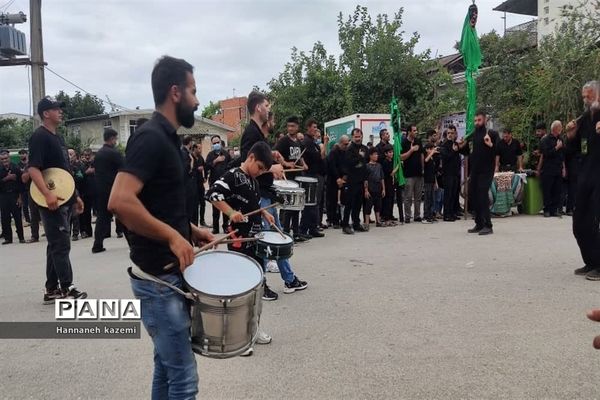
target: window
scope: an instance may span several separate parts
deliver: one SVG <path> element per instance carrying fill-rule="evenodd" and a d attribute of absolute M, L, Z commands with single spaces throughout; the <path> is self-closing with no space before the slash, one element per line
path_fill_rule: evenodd
<path fill-rule="evenodd" d="M 545 6 L 547 7 L 544 7 L 544 14 L 547 14 L 545 15 L 549 14 L 549 6 Z"/>
<path fill-rule="evenodd" d="M 129 132 L 131 136 L 134 133 L 137 126 L 136 124 L 136 120 L 129 120 Z"/>
<path fill-rule="evenodd" d="M 103 126 L 105 128 L 112 128 L 112 124 L 110 120 L 110 119 L 104 121 Z"/>
<path fill-rule="evenodd" d="M 544 24 L 547 25 L 549 24 L 549 20 L 546 16 L 546 18 L 544 18 Z"/>

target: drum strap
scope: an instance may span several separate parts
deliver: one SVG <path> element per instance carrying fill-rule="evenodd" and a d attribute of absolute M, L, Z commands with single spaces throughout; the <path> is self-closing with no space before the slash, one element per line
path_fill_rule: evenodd
<path fill-rule="evenodd" d="M 176 286 L 168 282 L 162 280 L 153 275 L 147 273 L 141 270 L 136 264 L 131 267 L 131 272 L 135 275 L 141 279 L 150 281 L 161 284 L 170 288 L 190 300 L 195 301 L 196 298 L 193 293 L 185 292 Z"/>

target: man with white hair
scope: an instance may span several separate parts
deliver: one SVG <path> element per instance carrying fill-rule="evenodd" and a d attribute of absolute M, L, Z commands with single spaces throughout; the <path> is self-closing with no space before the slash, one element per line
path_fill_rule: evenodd
<path fill-rule="evenodd" d="M 556 216 L 560 216 L 559 212 L 561 195 L 562 178 L 565 176 L 564 157 L 564 144 L 560 137 L 562 130 L 562 124 L 559 120 L 552 122 L 550 133 L 543 137 L 540 143 L 540 149 L 544 160 L 540 174 L 543 193 L 544 211 L 544 217 Z"/>
<path fill-rule="evenodd" d="M 566 127 L 568 139 L 577 144 L 581 151 L 582 158 L 581 173 L 579 177 L 575 208 L 573 218 L 573 232 L 578 244 L 584 262 L 584 266 L 575 270 L 575 275 L 585 275 L 588 280 L 600 281 L 600 235 L 598 222 L 600 218 L 600 181 L 597 177 L 597 172 L 600 168 L 600 81 L 590 81 L 583 86 L 582 93 L 585 110 L 583 114 L 575 120 L 568 123 Z"/>

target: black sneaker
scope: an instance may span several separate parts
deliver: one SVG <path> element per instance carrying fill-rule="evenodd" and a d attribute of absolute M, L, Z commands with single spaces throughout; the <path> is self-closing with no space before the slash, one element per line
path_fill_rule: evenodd
<path fill-rule="evenodd" d="M 595 269 L 586 274 L 586 279 L 592 281 L 600 281 L 600 271 L 599 269 Z"/>
<path fill-rule="evenodd" d="M 366 232 L 369 230 L 367 229 L 362 225 L 358 225 L 353 228 L 355 232 Z"/>
<path fill-rule="evenodd" d="M 307 241 L 313 238 L 312 234 L 298 234 L 300 235 L 297 235 L 301 237 Z"/>
<path fill-rule="evenodd" d="M 422 220 L 422 218 L 420 217 L 415 217 L 414 220 L 414 222 L 421 222 Z"/>
<path fill-rule="evenodd" d="M 305 242 L 308 240 L 301 236 L 296 236 L 293 238 L 294 242 L 300 243 Z"/>
<path fill-rule="evenodd" d="M 343 226 L 343 232 L 344 234 L 353 235 L 355 233 L 353 229 L 349 226 L 345 226 L 344 228 Z"/>
<path fill-rule="evenodd" d="M 274 301 L 278 299 L 278 294 L 274 292 L 266 285 L 264 287 L 263 297 L 262 295 L 262 300 L 267 301 Z"/>
<path fill-rule="evenodd" d="M 590 272 L 594 270 L 593 268 L 587 265 L 585 265 L 582 267 L 574 270 L 574 274 L 577 275 L 586 275 Z"/>
<path fill-rule="evenodd" d="M 56 299 L 60 299 L 64 297 L 60 289 L 57 288 L 52 290 L 47 290 L 46 288 L 43 299 L 43 304 L 47 305 L 50 304 L 54 304 L 54 303 Z"/>
<path fill-rule="evenodd" d="M 95 254 L 100 253 L 105 251 L 107 250 L 103 247 L 99 248 L 95 247 L 93 247 L 91 251 Z"/>
<path fill-rule="evenodd" d="M 341 229 L 341 226 L 338 224 L 334 224 L 333 227 L 333 229 L 337 230 Z"/>
<path fill-rule="evenodd" d="M 62 295 L 64 298 L 71 299 L 83 299 L 87 298 L 87 293 L 85 292 L 81 292 L 76 289 L 75 286 L 71 285 L 67 290 L 62 290 Z"/>
<path fill-rule="evenodd" d="M 72 239 L 70 240 L 74 241 L 78 241 L 79 239 L 79 237 L 77 236 L 72 236 Z"/>
<path fill-rule="evenodd" d="M 476 226 L 472 228 L 467 231 L 469 233 L 478 233 L 484 228 L 479 226 L 476 225 Z"/>
<path fill-rule="evenodd" d="M 551 217 L 551 214 L 548 212 L 544 212 L 543 215 L 546 219 L 547 218 Z"/>
<path fill-rule="evenodd" d="M 314 238 L 321 238 L 325 237 L 325 234 L 321 233 L 322 232 L 314 231 L 316 232 L 311 232 L 310 235 Z"/>
<path fill-rule="evenodd" d="M 308 285 L 307 282 L 299 280 L 295 275 L 293 283 L 288 283 L 286 282 L 284 286 L 283 292 L 287 294 L 293 293 L 296 291 L 298 291 L 306 289 Z"/>
<path fill-rule="evenodd" d="M 485 227 L 479 231 L 478 234 L 478 235 L 482 235 L 481 236 L 493 234 L 493 229 L 489 227 Z"/>

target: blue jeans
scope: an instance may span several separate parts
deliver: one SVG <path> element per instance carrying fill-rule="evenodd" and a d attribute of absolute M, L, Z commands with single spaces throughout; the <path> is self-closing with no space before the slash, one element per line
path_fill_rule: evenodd
<path fill-rule="evenodd" d="M 195 357 L 191 346 L 190 329 L 191 323 L 187 299 L 166 286 L 154 282 L 131 278 L 131 285 L 135 297 L 141 300 L 142 314 L 142 321 L 154 345 L 154 369 L 151 398 L 155 400 L 170 399 L 195 399 L 198 392 L 198 376 Z M 165 274 L 157 277 L 178 287 L 182 287 L 182 277 L 178 274 Z"/>
<path fill-rule="evenodd" d="M 288 259 L 281 259 L 276 261 L 279 269 L 281 277 L 286 283 L 292 283 L 295 277 Z M 268 211 L 275 219 L 275 223 L 281 230 L 281 224 L 275 207 L 268 210 Z M 270 199 L 261 197 L 260 203 L 260 207 L 263 208 L 268 206 L 272 203 Z M 263 228 L 267 230 L 272 229 L 263 218 Z M 268 260 L 262 260 L 265 266 Z"/>
<path fill-rule="evenodd" d="M 436 214 L 441 213 L 443 207 L 444 201 L 444 190 L 443 188 L 439 188 L 434 191 L 434 200 L 433 213 Z"/>

